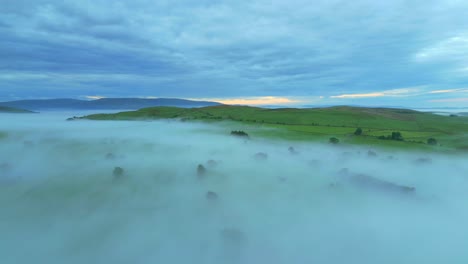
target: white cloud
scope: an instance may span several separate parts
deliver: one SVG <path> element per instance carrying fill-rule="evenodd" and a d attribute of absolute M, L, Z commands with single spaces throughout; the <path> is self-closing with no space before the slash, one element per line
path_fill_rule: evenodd
<path fill-rule="evenodd" d="M 94 100 L 106 98 L 105 96 L 93 95 L 86 95 L 88 96 L 83 96 L 87 99 Z"/>
<path fill-rule="evenodd" d="M 421 93 L 425 87 L 426 86 L 417 86 L 419 87 L 415 87 L 401 88 L 375 92 L 363 93 L 342 94 L 338 95 L 330 96 L 330 98 L 347 99 L 371 98 L 378 97 L 402 97 L 413 96 L 421 94 Z"/>
<path fill-rule="evenodd" d="M 455 61 L 464 60 L 468 59 L 468 33 L 464 33 L 438 42 L 429 46 L 424 48 L 415 54 L 414 58 L 419 62 L 423 62 L 435 60 L 446 60 Z"/>
<path fill-rule="evenodd" d="M 468 73 L 468 32 L 464 32 L 440 41 L 434 44 L 432 44 L 422 49 L 415 54 L 413 58 L 416 63 L 442 63 L 446 65 L 441 70 L 441 72 L 448 76 L 447 78 L 454 78 L 457 76 L 466 76 Z"/>

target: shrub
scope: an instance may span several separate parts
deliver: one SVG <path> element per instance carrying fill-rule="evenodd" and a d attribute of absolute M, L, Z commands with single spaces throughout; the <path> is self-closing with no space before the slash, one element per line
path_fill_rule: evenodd
<path fill-rule="evenodd" d="M 258 160 L 267 160 L 268 158 L 268 154 L 263 152 L 259 152 L 255 154 L 254 158 Z"/>
<path fill-rule="evenodd" d="M 124 174 L 124 169 L 120 167 L 115 167 L 113 171 L 113 175 L 115 178 L 119 178 L 123 176 Z"/>
<path fill-rule="evenodd" d="M 197 175 L 198 177 L 202 177 L 205 176 L 205 175 L 207 171 L 205 167 L 201 164 L 200 163 L 197 167 Z"/>
<path fill-rule="evenodd" d="M 331 137 L 329 140 L 329 143 L 334 144 L 335 144 L 339 143 L 339 139 L 335 137 Z"/>
<path fill-rule="evenodd" d="M 437 145 L 437 140 L 434 138 L 430 138 L 427 140 L 427 144 L 430 145 Z"/>

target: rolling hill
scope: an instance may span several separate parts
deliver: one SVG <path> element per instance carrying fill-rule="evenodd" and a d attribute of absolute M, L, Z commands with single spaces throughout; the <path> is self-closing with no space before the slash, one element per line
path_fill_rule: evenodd
<path fill-rule="evenodd" d="M 24 100 L 4 102 L 0 102 L 0 106 L 19 108 L 31 110 L 91 110 L 134 110 L 148 107 L 165 106 L 188 107 L 201 107 L 219 105 L 219 103 L 206 101 L 197 101 L 181 99 L 167 98 L 143 99 L 145 98 L 103 98 L 101 99 L 86 101 L 88 100 L 66 99 L 52 99 Z"/>
<path fill-rule="evenodd" d="M 372 108 L 341 106 L 322 108 L 311 108 L 303 109 L 291 108 L 271 109 L 254 107 L 222 105 L 198 108 L 156 107 L 112 114 L 98 114 L 86 116 L 81 118 L 95 120 L 137 120 L 160 119 L 179 119 L 183 121 L 230 121 L 221 123 L 233 129 L 244 129 L 252 135 L 287 139 L 312 141 L 316 140 L 325 141 L 331 136 L 338 137 L 341 142 L 356 144 L 374 144 L 386 146 L 413 147 L 434 148 L 427 144 L 428 139 L 435 138 L 439 141 L 436 147 L 468 149 L 468 117 L 455 117 L 443 116 L 430 113 L 404 109 L 384 108 Z M 389 138 L 392 132 L 401 132 L 404 140 L 384 140 L 381 138 Z M 354 135 L 356 128 L 362 128 L 363 134 L 358 136 Z"/>

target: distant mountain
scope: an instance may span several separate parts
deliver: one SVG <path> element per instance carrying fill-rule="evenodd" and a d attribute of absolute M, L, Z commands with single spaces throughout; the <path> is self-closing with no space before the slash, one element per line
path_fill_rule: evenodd
<path fill-rule="evenodd" d="M 133 110 L 150 107 L 163 106 L 170 106 L 186 108 L 197 107 L 201 107 L 221 105 L 220 103 L 205 101 L 198 101 L 182 99 L 168 98 L 143 99 L 141 98 L 103 98 L 101 99 L 93 100 L 89 101 L 85 100 L 69 99 L 48 99 L 24 100 L 4 102 L 0 102 L 0 106 L 26 109 L 34 111 L 37 110 L 117 110 L 121 109 L 126 110 Z"/>
<path fill-rule="evenodd" d="M 34 112 L 27 110 L 16 108 L 1 106 L 0 107 L 0 113 L 34 113 Z"/>

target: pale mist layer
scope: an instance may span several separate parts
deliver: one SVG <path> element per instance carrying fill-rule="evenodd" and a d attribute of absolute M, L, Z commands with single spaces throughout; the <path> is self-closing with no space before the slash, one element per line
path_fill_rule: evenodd
<path fill-rule="evenodd" d="M 266 141 L 254 138 L 250 140 L 229 135 L 230 130 L 220 126 L 161 121 L 155 122 L 63 121 L 68 116 L 55 114 L 0 115 L 0 131 L 7 131 L 9 136 L 0 139 L 0 247 L 2 263 L 468 263 L 468 164 L 465 157 L 433 155 L 417 153 L 393 153 L 367 148 L 345 148 L 338 146 Z"/>

